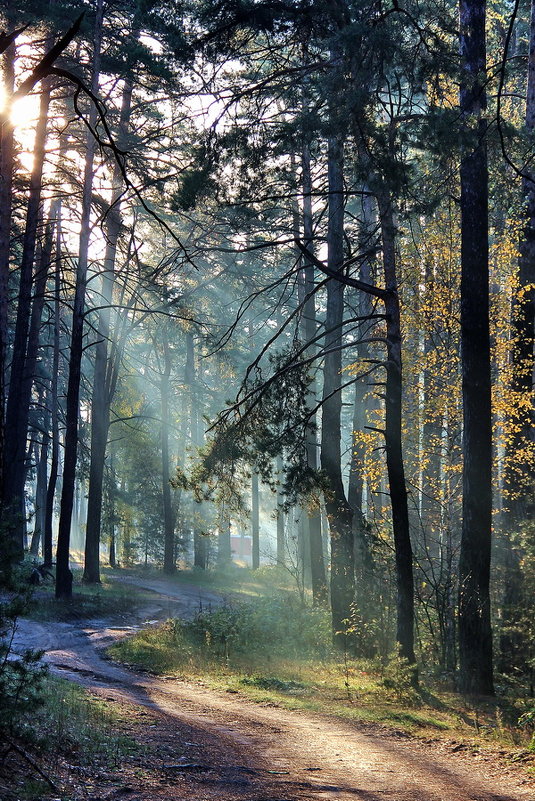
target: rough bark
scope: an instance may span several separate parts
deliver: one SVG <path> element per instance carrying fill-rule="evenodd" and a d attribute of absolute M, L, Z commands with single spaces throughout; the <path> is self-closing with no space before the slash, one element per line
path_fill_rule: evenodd
<path fill-rule="evenodd" d="M 319 501 L 308 512 L 308 529 L 310 544 L 310 563 L 313 604 L 323 605 L 328 599 L 328 590 L 322 539 L 321 513 Z M 304 302 L 302 328 L 305 341 L 312 342 L 317 335 L 316 305 L 314 291 L 315 286 L 314 265 L 305 255 L 303 264 L 304 284 Z M 313 247 L 312 185 L 310 149 L 306 140 L 303 145 L 301 164 L 302 168 L 303 212 L 303 241 L 308 251 Z M 316 471 L 319 467 L 316 414 L 310 418 L 307 428 L 306 450 L 308 467 Z M 316 404 L 316 379 L 314 374 L 309 389 L 310 404 Z M 307 355 L 312 355 L 313 345 L 308 350 Z"/>
<path fill-rule="evenodd" d="M 52 567 L 53 553 L 52 538 L 54 503 L 58 474 L 59 462 L 59 419 L 58 396 L 58 384 L 60 349 L 60 302 L 61 280 L 61 246 L 62 242 L 61 219 L 61 202 L 58 200 L 56 215 L 56 236 L 54 286 L 54 310 L 52 364 L 50 390 L 51 436 L 52 441 L 50 471 L 47 491 L 44 530 L 43 555 L 45 567 Z"/>
<path fill-rule="evenodd" d="M 251 524 L 252 546 L 252 569 L 255 570 L 259 568 L 260 564 L 259 531 L 259 480 L 257 472 L 253 472 L 251 479 Z"/>
<path fill-rule="evenodd" d="M 0 487 L 3 486 L 6 471 L 3 469 L 6 462 L 4 450 L 6 379 L 6 366 L 9 333 L 8 328 L 9 280 L 10 271 L 9 267 L 12 211 L 12 188 L 14 161 L 13 127 L 10 120 L 10 104 L 9 99 L 14 89 L 14 70 L 15 46 L 11 45 L 3 54 L 3 77 L 6 100 L 5 106 L 0 115 Z M 7 572 L 11 561 L 22 558 L 21 545 L 12 538 L 9 551 L 6 546 L 0 559 Z M 3 508 L 4 524 L 7 516 Z"/>
<path fill-rule="evenodd" d="M 95 356 L 91 410 L 91 449 L 85 548 L 84 577 L 85 583 L 100 583 L 100 548 L 104 474 L 107 442 L 110 420 L 110 409 L 113 398 L 114 385 L 110 384 L 108 372 L 110 367 L 108 353 L 108 343 L 110 336 L 111 307 L 113 300 L 114 277 L 117 247 L 121 225 L 121 198 L 123 190 L 123 176 L 120 168 L 116 163 L 112 179 L 112 188 L 110 208 L 108 212 L 106 231 L 106 247 L 101 285 L 100 306 L 98 325 L 98 338 L 95 348 Z M 129 77 L 124 83 L 117 140 L 118 147 L 124 147 L 131 110 L 132 94 L 132 82 Z"/>
<path fill-rule="evenodd" d="M 513 396 L 508 424 L 509 435 L 506 444 L 503 481 L 503 506 L 501 524 L 504 555 L 504 592 L 502 600 L 502 630 L 500 634 L 500 671 L 505 672 L 515 669 L 525 669 L 525 644 L 517 624 L 518 609 L 522 601 L 523 578 L 520 566 L 521 556 L 518 539 L 524 521 L 532 519 L 535 508 L 535 472 L 533 458 L 535 447 L 535 413 L 533 389 L 535 326 L 535 176 L 531 173 L 523 177 L 522 190 L 524 205 L 524 225 L 519 244 L 518 276 L 518 288 L 512 304 L 511 317 L 512 341 L 511 356 L 512 374 L 510 388 Z M 535 1 L 531 5 L 525 124 L 526 132 L 532 135 L 535 128 Z"/>
<path fill-rule="evenodd" d="M 342 401 L 341 386 L 343 313 L 344 309 L 344 284 L 332 277 L 327 283 L 327 299 L 325 348 L 321 445 L 321 464 L 329 483 L 325 504 L 329 525 L 331 548 L 331 603 L 332 629 L 335 642 L 345 643 L 346 639 L 344 632 L 351 614 L 351 605 L 354 600 L 354 561 L 352 519 L 352 511 L 347 501 L 343 484 L 341 462 L 341 417 Z M 328 222 L 328 268 L 335 273 L 341 273 L 343 262 L 344 206 L 343 183 L 343 147 L 341 138 L 334 136 L 329 139 L 328 150 L 329 215 Z"/>
<path fill-rule="evenodd" d="M 87 275 L 93 176 L 93 166 L 96 143 L 90 131 L 86 141 L 86 156 L 85 161 L 78 261 L 77 267 L 69 362 L 69 372 L 66 402 L 66 415 L 63 478 L 56 558 L 56 598 L 70 598 L 72 594 L 72 575 L 69 564 L 70 531 L 73 506 L 78 440 L 79 400 L 83 346 L 84 311 Z M 100 69 L 103 14 L 103 0 L 98 0 L 96 13 L 92 73 L 92 92 L 97 95 Z M 90 125 L 93 129 L 96 122 L 96 110 L 92 104 L 89 117 Z"/>
<path fill-rule="evenodd" d="M 463 515 L 459 571 L 459 637 L 460 685 L 463 692 L 493 694 L 492 642 L 489 587 L 491 552 L 492 500 L 491 468 L 492 464 L 491 383 L 489 328 L 488 203 L 488 179 L 485 108 L 486 45 L 485 40 L 485 0 L 460 0 L 461 43 L 461 73 L 460 106 L 464 121 L 465 146 L 461 161 L 461 345 L 463 416 Z"/>
<path fill-rule="evenodd" d="M 386 385 L 385 392 L 385 439 L 387 471 L 391 506 L 396 568 L 397 604 L 397 631 L 396 636 L 401 656 L 407 659 L 411 664 L 415 664 L 414 643 L 414 586 L 412 549 L 410 536 L 408 504 L 402 446 L 402 381 L 401 328 L 395 246 L 396 229 L 393 218 L 393 211 L 390 198 L 378 196 L 386 295 L 385 300 L 387 345 Z"/>
<path fill-rule="evenodd" d="M 50 93 L 50 81 L 45 81 L 41 92 L 40 107 L 33 152 L 33 165 L 30 177 L 29 192 L 19 274 L 19 286 L 17 300 L 17 311 L 13 343 L 9 387 L 6 409 L 4 451 L 6 462 L 11 468 L 5 472 L 2 489 L 4 510 L 19 508 L 23 494 L 26 474 L 26 447 L 31 396 L 31 381 L 33 377 L 27 364 L 29 343 L 28 339 L 32 305 L 33 274 L 40 209 Z M 23 552 L 23 520 L 13 520 L 13 535 L 18 553 Z M 42 305 L 42 296 L 35 299 Z"/>

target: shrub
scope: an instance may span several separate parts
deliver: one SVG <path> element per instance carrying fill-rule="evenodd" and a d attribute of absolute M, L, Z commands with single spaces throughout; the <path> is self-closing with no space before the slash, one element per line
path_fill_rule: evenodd
<path fill-rule="evenodd" d="M 535 706 L 533 709 L 529 710 L 521 715 L 518 720 L 518 724 L 531 734 L 530 750 L 535 751 Z"/>
<path fill-rule="evenodd" d="M 410 664 L 407 659 L 401 656 L 397 653 L 392 653 L 383 669 L 383 683 L 386 689 L 400 702 L 411 705 L 418 701 L 418 696 L 415 686 L 415 666 Z"/>
<path fill-rule="evenodd" d="M 42 703 L 42 683 L 47 671 L 46 666 L 39 664 L 43 652 L 27 649 L 16 655 L 13 650 L 13 644 L 18 618 L 27 611 L 30 603 L 30 591 L 25 587 L 23 582 L 13 574 L 10 587 L 5 590 L 0 600 L 0 737 L 20 737 L 28 734 L 31 730 L 30 723 L 36 708 Z"/>
<path fill-rule="evenodd" d="M 331 646 L 329 619 L 325 610 L 307 608 L 291 596 L 280 596 L 273 598 L 260 599 L 249 603 L 229 604 L 214 610 L 200 611 L 192 621 L 184 625 L 185 633 L 215 656 L 228 659 L 234 655 L 248 655 L 252 653 L 290 657 L 316 656 L 325 657 L 330 652 Z"/>

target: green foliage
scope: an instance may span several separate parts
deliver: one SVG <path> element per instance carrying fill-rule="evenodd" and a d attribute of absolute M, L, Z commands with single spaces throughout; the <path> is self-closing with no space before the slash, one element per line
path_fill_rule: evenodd
<path fill-rule="evenodd" d="M 350 651 L 354 655 L 366 658 L 376 655 L 378 642 L 381 634 L 380 627 L 380 621 L 374 616 L 369 614 L 366 616 L 360 611 L 357 604 L 353 603 L 350 608 L 350 616 L 344 622 L 345 624 L 343 630 L 339 634 L 343 636 L 345 642 L 346 650 Z"/>
<path fill-rule="evenodd" d="M 47 671 L 46 666 L 40 664 L 42 653 L 31 649 L 26 649 L 16 654 L 13 650 L 13 641 L 19 617 L 27 612 L 30 604 L 30 591 L 24 585 L 21 578 L 13 575 L 11 586 L 0 599 L 0 735 L 14 737 L 27 736 L 31 730 L 33 718 L 36 710 L 43 702 L 43 682 Z"/>
<path fill-rule="evenodd" d="M 81 571 L 74 571 L 73 598 L 68 601 L 55 599 L 52 586 L 41 586 L 39 604 L 33 604 L 25 611 L 25 615 L 32 619 L 41 621 L 52 620 L 70 621 L 110 615 L 126 614 L 131 613 L 139 599 L 139 593 L 134 589 L 126 585 L 108 582 L 104 576 L 101 585 L 83 585 Z"/>
<path fill-rule="evenodd" d="M 395 652 L 389 658 L 383 669 L 383 683 L 385 687 L 398 701 L 408 705 L 414 705 L 418 700 L 418 696 L 415 686 L 415 666 L 410 664 L 407 659 Z"/>
<path fill-rule="evenodd" d="M 191 669 L 203 663 L 229 664 L 267 662 L 273 659 L 290 659 L 301 660 L 313 657 L 320 659 L 327 658 L 331 652 L 330 620 L 327 611 L 305 607 L 293 596 L 285 594 L 276 597 L 256 599 L 250 602 L 229 604 L 217 609 L 200 610 L 192 621 L 170 620 L 157 629 L 149 629 L 112 647 L 109 652 L 123 661 L 160 673 L 180 669 Z"/>
<path fill-rule="evenodd" d="M 290 594 L 271 598 L 262 598 L 250 603 L 227 605 L 215 610 L 200 611 L 191 623 L 184 624 L 185 631 L 197 645 L 202 645 L 214 657 L 228 660 L 235 656 L 255 654 L 277 657 L 299 658 L 313 655 L 324 658 L 330 651 L 330 628 L 326 611 L 305 607 Z"/>
<path fill-rule="evenodd" d="M 239 681 L 243 685 L 266 690 L 272 690 L 278 693 L 282 693 L 290 695 L 299 695 L 307 691 L 307 686 L 302 682 L 291 680 L 284 680 L 274 677 L 255 676 L 251 677 L 244 677 Z"/>
<path fill-rule="evenodd" d="M 531 733 L 530 751 L 531 750 L 535 752 L 535 707 L 524 713 L 519 717 L 518 721 L 518 725 L 526 730 Z"/>
<path fill-rule="evenodd" d="M 33 741 L 36 747 L 48 754 L 56 747 L 62 754 L 76 755 L 77 764 L 92 766 L 103 759 L 108 767 L 117 767 L 125 754 L 133 752 L 136 748 L 135 742 L 129 737 L 117 732 L 117 724 L 120 720 L 118 715 L 109 703 L 91 696 L 86 690 L 72 683 L 49 676 L 45 681 L 44 687 L 46 699 L 34 719 Z"/>
<path fill-rule="evenodd" d="M 175 212 L 179 210 L 186 211 L 191 210 L 196 206 L 198 199 L 206 196 L 208 189 L 212 186 L 209 180 L 209 171 L 206 169 L 190 169 L 182 175 L 181 185 L 175 194 L 172 201 L 172 208 Z"/>
<path fill-rule="evenodd" d="M 222 413 L 216 422 L 212 439 L 201 452 L 199 461 L 192 471 L 188 486 L 195 492 L 197 498 L 222 500 L 237 511 L 241 511 L 243 504 L 244 471 L 251 468 L 258 472 L 263 482 L 275 490 L 277 481 L 274 471 L 274 459 L 281 454 L 283 458 L 284 483 L 282 488 L 287 507 L 315 496 L 327 489 L 324 474 L 308 467 L 305 447 L 307 426 L 309 426 L 309 386 L 311 378 L 303 361 L 304 345 L 295 342 L 292 346 L 269 357 L 270 370 L 268 377 L 263 374 L 258 364 L 253 364 L 242 386 L 238 404 Z M 185 488 L 184 475 L 179 473 L 175 485 Z"/>

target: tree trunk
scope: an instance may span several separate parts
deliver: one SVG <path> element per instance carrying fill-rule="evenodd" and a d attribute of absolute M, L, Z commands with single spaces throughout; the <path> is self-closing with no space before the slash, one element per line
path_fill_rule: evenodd
<path fill-rule="evenodd" d="M 101 309 L 99 313 L 98 332 L 98 340 L 95 349 L 95 357 L 91 411 L 91 449 L 85 551 L 84 574 L 83 578 L 86 583 L 100 583 L 100 548 L 104 469 L 110 417 L 110 409 L 113 398 L 113 388 L 108 379 L 109 362 L 108 353 L 108 343 L 110 332 L 111 305 L 113 301 L 114 275 L 117 247 L 121 225 L 121 200 L 123 189 L 123 175 L 117 163 L 114 168 L 110 208 L 108 212 L 106 234 L 106 247 L 101 287 Z M 127 78 L 124 84 L 117 140 L 119 147 L 124 147 L 130 117 L 133 86 L 131 78 Z"/>
<path fill-rule="evenodd" d="M 327 580 L 323 552 L 320 500 L 308 511 L 308 528 L 310 543 L 310 562 L 313 604 L 320 605 L 326 603 L 328 596 Z M 312 185 L 310 151 L 309 144 L 305 141 L 302 152 L 303 234 L 304 246 L 310 251 L 313 247 Z M 303 266 L 304 282 L 303 334 L 306 342 L 312 342 L 317 335 L 316 304 L 314 292 L 315 286 L 314 266 L 309 259 L 305 257 Z M 306 450 L 308 467 L 313 470 L 319 470 L 318 446 L 316 428 L 316 413 L 310 419 L 307 431 Z M 310 404 L 316 404 L 316 379 L 314 373 L 309 389 Z M 311 345 L 306 354 L 310 355 L 317 349 Z"/>
<path fill-rule="evenodd" d="M 284 566 L 286 561 L 285 523 L 285 513 L 283 508 L 284 500 L 284 495 L 280 485 L 278 483 L 276 497 L 276 561 L 278 565 Z M 282 457 L 278 457 L 277 462 L 278 480 L 280 481 L 282 477 Z"/>
<path fill-rule="evenodd" d="M 164 371 L 161 377 L 160 391 L 161 395 L 161 443 L 162 465 L 162 488 L 164 535 L 164 560 L 163 569 L 166 574 L 173 574 L 176 570 L 175 547 L 175 515 L 172 506 L 170 476 L 169 449 L 169 406 L 171 363 L 169 344 L 163 332 Z"/>
<path fill-rule="evenodd" d="M 4 450 L 5 422 L 4 416 L 6 393 L 6 377 L 8 342 L 9 335 L 8 324 L 11 225 L 12 215 L 12 190 L 14 159 L 13 127 L 10 120 L 11 106 L 9 101 L 14 87 L 14 70 L 15 46 L 11 45 L 5 52 L 3 58 L 3 78 L 6 99 L 5 106 L 0 115 L 0 487 L 3 487 L 5 474 L 4 467 L 6 463 Z M 8 553 L 4 544 L 4 552 L 1 556 L 2 565 L 8 570 L 11 561 L 21 559 L 20 544 L 12 538 L 13 551 Z M 2 512 L 5 520 L 5 513 L 2 507 Z"/>
<path fill-rule="evenodd" d="M 189 329 L 186 333 L 186 349 L 185 384 L 190 388 L 190 429 L 192 446 L 200 447 L 202 438 L 200 415 L 198 390 L 196 378 L 195 357 L 195 347 L 193 331 Z M 199 516 L 193 512 L 191 518 L 193 533 L 194 566 L 204 570 L 207 566 L 208 556 L 207 538 L 201 532 L 199 522 L 195 519 Z"/>
<path fill-rule="evenodd" d="M 424 466 L 422 470 L 421 517 L 425 549 L 429 559 L 435 562 L 439 555 L 439 545 L 441 533 L 441 494 L 440 489 L 443 410 L 435 377 L 436 366 L 432 359 L 435 348 L 432 330 L 425 330 L 424 335 L 424 346 L 425 366 L 423 380 L 423 424 L 422 431 Z M 427 307 L 431 308 L 435 287 L 432 266 L 426 263 L 425 278 L 425 294 L 427 301 Z"/>
<path fill-rule="evenodd" d="M 33 154 L 33 164 L 30 180 L 28 201 L 20 267 L 19 286 L 17 301 L 17 310 L 6 412 L 4 455 L 10 469 L 5 472 L 2 490 L 4 509 L 9 513 L 9 509 L 18 508 L 23 497 L 26 472 L 26 448 L 33 373 L 27 366 L 28 339 L 31 317 L 33 273 L 41 201 L 42 179 L 44 163 L 50 93 L 50 81 L 44 81 L 41 94 L 39 116 L 37 124 Z M 23 520 L 13 520 L 13 536 L 19 553 L 23 552 Z M 39 325 L 34 333 L 34 348 L 36 357 Z M 35 299 L 42 309 L 44 299 L 42 295 Z"/>
<path fill-rule="evenodd" d="M 221 511 L 218 536 L 218 553 L 217 555 L 218 563 L 223 566 L 228 565 L 232 560 L 231 537 L 231 525 L 230 518 L 224 507 Z"/>
<path fill-rule="evenodd" d="M 342 356 L 341 352 L 344 303 L 344 283 L 332 278 L 327 281 L 327 301 L 322 418 L 321 447 L 321 466 L 329 482 L 325 503 L 329 525 L 331 548 L 331 605 L 333 641 L 345 644 L 348 621 L 351 616 L 351 606 L 354 600 L 354 559 L 352 521 L 352 511 L 347 501 L 343 484 L 341 462 L 341 413 L 342 405 L 341 382 Z M 330 270 L 341 273 L 343 264 L 344 208 L 343 179 L 343 148 L 341 138 L 332 136 L 328 144 L 328 185 L 329 189 L 328 224 L 328 265 Z"/>
<path fill-rule="evenodd" d="M 115 455 L 113 447 L 110 454 L 109 473 L 109 478 L 107 495 L 108 505 L 108 543 L 109 547 L 108 552 L 108 563 L 114 570 L 117 566 L 117 549 L 116 536 L 117 514 L 116 504 L 117 496 L 117 480 L 115 468 Z"/>
<path fill-rule="evenodd" d="M 43 537 L 46 503 L 47 481 L 48 454 L 50 438 L 46 429 L 43 433 L 37 471 L 35 497 L 34 522 L 34 529 L 31 542 L 30 553 L 34 558 L 38 556 L 41 542 Z"/>
<path fill-rule="evenodd" d="M 259 568 L 260 564 L 259 531 L 259 484 L 258 473 L 253 472 L 251 479 L 251 523 L 252 545 L 252 569 L 255 570 Z"/>
<path fill-rule="evenodd" d="M 401 656 L 407 659 L 411 664 L 415 664 L 414 643 L 414 583 L 408 506 L 402 446 L 402 370 L 400 310 L 397 278 L 395 244 L 396 230 L 390 198 L 378 196 L 386 295 L 385 300 L 387 343 L 385 426 L 386 459 L 392 515 L 396 568 L 397 600 L 397 639 Z"/>
<path fill-rule="evenodd" d="M 54 502 L 58 475 L 59 457 L 59 420 L 58 397 L 58 384 L 60 349 L 60 302 L 61 280 L 61 247 L 62 241 L 61 218 L 61 201 L 58 201 L 56 213 L 56 234 L 54 292 L 54 309 L 53 350 L 50 389 L 51 435 L 52 444 L 50 472 L 47 490 L 44 532 L 43 554 L 45 567 L 51 568 L 53 557 L 53 524 Z"/>
<path fill-rule="evenodd" d="M 534 451 L 535 417 L 533 392 L 535 305 L 535 178 L 532 172 L 523 178 L 522 189 L 524 204 L 524 225 L 519 245 L 518 276 L 518 287 L 512 303 L 511 318 L 512 340 L 511 357 L 512 373 L 510 389 L 512 396 L 507 423 L 507 436 L 504 461 L 503 490 L 504 503 L 501 520 L 504 554 L 504 586 L 500 640 L 500 670 L 505 673 L 515 669 L 525 670 L 525 650 L 524 635 L 520 632 L 517 619 L 523 591 L 523 574 L 520 566 L 521 554 L 518 541 L 514 541 L 522 529 L 523 522 L 533 518 L 535 493 Z M 532 136 L 535 129 L 535 1 L 531 5 L 525 125 L 526 131 Z"/>
<path fill-rule="evenodd" d="M 490 574 L 492 512 L 492 442 L 489 322 L 488 215 L 488 180 L 485 108 L 486 51 L 485 34 L 485 0 L 460 0 L 461 42 L 461 72 L 460 105 L 467 141 L 461 161 L 461 339 L 463 418 L 463 516 L 459 571 L 459 635 L 460 685 L 463 692 L 493 694 L 492 641 L 489 586 Z"/>
<path fill-rule="evenodd" d="M 368 528 L 364 508 L 364 470 L 365 448 L 359 436 L 365 429 L 369 404 L 369 390 L 367 379 L 363 377 L 355 381 L 352 444 L 348 489 L 348 501 L 353 511 L 353 530 L 355 554 L 355 574 L 356 580 L 355 593 L 359 611 L 365 620 L 375 616 L 372 574 L 373 574 L 373 560 L 368 539 Z M 359 327 L 359 339 L 364 340 L 357 343 L 358 370 L 365 373 L 371 355 L 369 345 L 365 340 L 373 323 L 364 319 L 373 313 L 373 306 L 370 295 L 360 291 L 358 298 L 358 314 L 363 320 Z M 360 252 L 371 249 L 370 239 L 376 216 L 372 207 L 373 198 L 368 194 L 362 197 L 360 240 Z M 371 259 L 366 258 L 361 261 L 360 272 L 360 280 L 369 284 L 374 283 Z"/>
<path fill-rule="evenodd" d="M 87 135 L 78 261 L 73 312 L 67 394 L 63 478 L 56 559 L 56 598 L 68 598 L 72 597 L 72 575 L 69 564 L 69 550 L 77 456 L 78 434 L 79 399 L 83 345 L 84 309 L 87 275 L 93 176 L 93 166 L 96 143 L 91 131 Z M 103 0 L 97 0 L 92 71 L 92 92 L 98 95 L 100 67 L 103 14 Z M 96 123 L 96 109 L 92 103 L 89 118 L 90 126 L 93 130 Z"/>

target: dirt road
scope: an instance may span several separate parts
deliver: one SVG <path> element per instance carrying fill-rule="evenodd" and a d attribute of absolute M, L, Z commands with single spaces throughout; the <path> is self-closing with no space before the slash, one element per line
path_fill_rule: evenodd
<path fill-rule="evenodd" d="M 46 658 L 52 669 L 127 709 L 136 736 L 146 744 L 153 757 L 140 757 L 136 764 L 123 765 L 113 781 L 88 782 L 86 798 L 96 801 L 121 798 L 130 801 L 350 801 L 526 801 L 535 799 L 535 782 L 516 768 L 504 766 L 493 759 L 444 742 L 422 742 L 378 726 L 363 726 L 301 712 L 294 712 L 253 704 L 234 694 L 217 693 L 201 685 L 133 673 L 102 658 L 102 648 L 133 630 L 140 621 L 124 626 L 111 621 L 41 624 L 23 620 L 17 637 L 20 643 L 46 649 Z M 178 589 L 175 584 L 154 580 L 138 585 L 155 592 L 154 604 L 143 612 L 154 620 L 173 614 L 191 615 L 199 602 L 216 604 L 219 597 L 190 586 Z"/>

